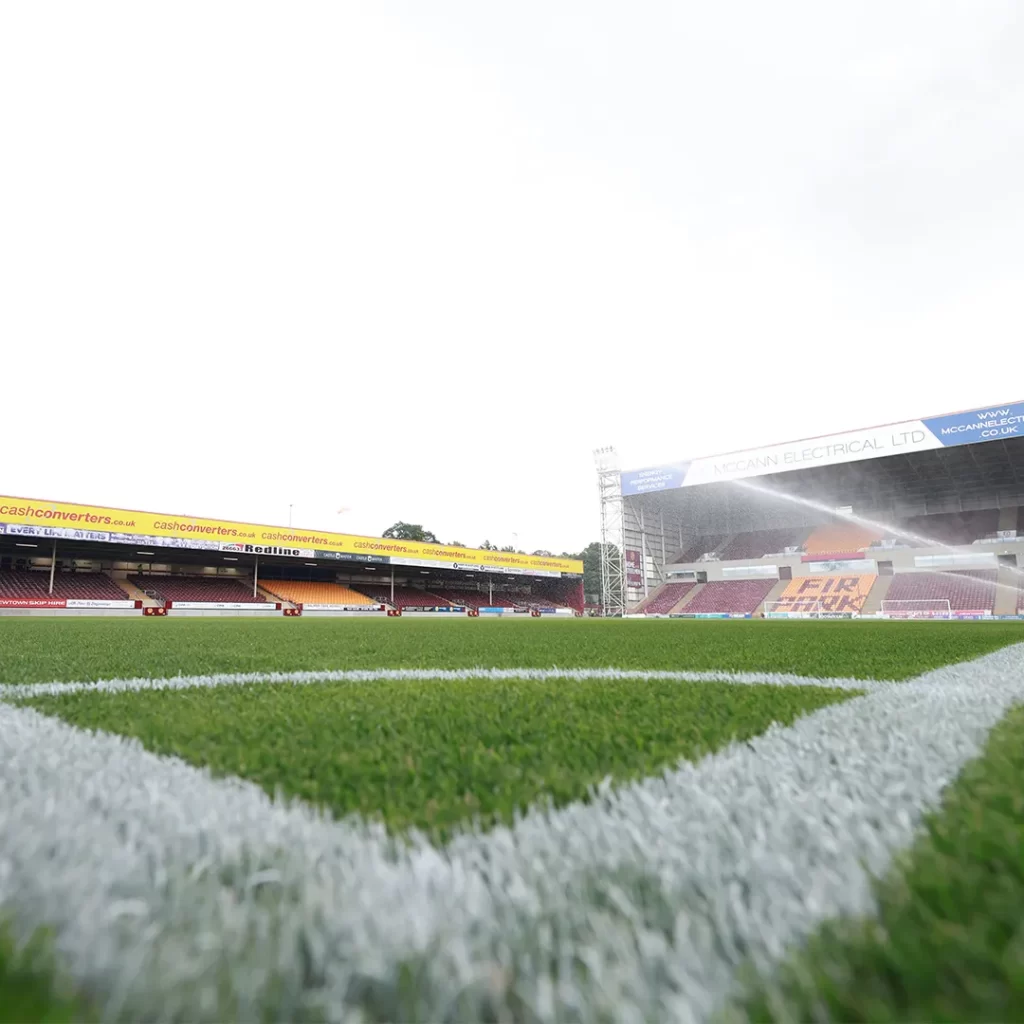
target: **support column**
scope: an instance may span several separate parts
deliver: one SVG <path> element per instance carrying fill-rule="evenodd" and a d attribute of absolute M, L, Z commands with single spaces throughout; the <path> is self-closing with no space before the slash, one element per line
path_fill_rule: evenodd
<path fill-rule="evenodd" d="M 48 592 L 52 597 L 54 582 L 57 544 L 56 537 L 53 541 L 51 559 L 51 567 L 49 581 L 49 588 Z"/>
<path fill-rule="evenodd" d="M 255 599 L 258 594 L 258 556 L 256 554 L 254 564 L 254 573 L 253 596 Z"/>

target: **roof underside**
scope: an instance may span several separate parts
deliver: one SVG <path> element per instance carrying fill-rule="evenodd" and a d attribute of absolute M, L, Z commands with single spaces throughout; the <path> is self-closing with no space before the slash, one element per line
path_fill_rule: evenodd
<path fill-rule="evenodd" d="M 813 500 L 829 507 L 852 506 L 855 511 L 884 511 L 899 515 L 1024 505 L 1024 437 L 977 444 L 970 444 L 758 477 L 746 484 L 724 482 L 657 492 L 626 498 L 629 504 L 653 511 L 695 512 L 745 504 L 756 505 L 760 499 L 756 488 Z"/>

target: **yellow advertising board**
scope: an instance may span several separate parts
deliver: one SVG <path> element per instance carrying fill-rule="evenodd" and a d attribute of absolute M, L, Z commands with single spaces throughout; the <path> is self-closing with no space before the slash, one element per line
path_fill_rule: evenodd
<path fill-rule="evenodd" d="M 494 570 L 512 573 L 554 575 L 583 573 L 582 561 L 502 552 L 285 527 L 270 526 L 92 506 L 0 495 L 0 533 L 123 543 L 142 542 L 170 547 L 241 551 L 248 553 L 415 565 L 419 564 L 482 571 Z"/>

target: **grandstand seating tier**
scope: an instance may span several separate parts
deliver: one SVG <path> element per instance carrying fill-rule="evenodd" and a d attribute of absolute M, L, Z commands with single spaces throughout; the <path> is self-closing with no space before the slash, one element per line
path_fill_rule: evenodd
<path fill-rule="evenodd" d="M 858 552 L 869 547 L 883 537 L 883 531 L 870 528 L 853 523 L 837 523 L 826 526 L 819 527 L 812 532 L 804 544 L 804 550 L 809 554 L 834 554 Z"/>
<path fill-rule="evenodd" d="M 129 576 L 129 581 L 144 592 L 156 594 L 160 600 L 174 602 L 222 603 L 229 604 L 265 603 L 267 599 L 258 594 L 254 596 L 252 585 L 239 580 L 212 577 L 208 578 L 198 577 L 144 576 Z"/>
<path fill-rule="evenodd" d="M 857 614 L 861 611 L 878 576 L 872 574 L 843 574 L 837 575 L 798 577 L 790 581 L 776 600 L 773 612 L 797 612 L 818 609 L 828 612 Z"/>
<path fill-rule="evenodd" d="M 957 513 L 939 513 L 909 518 L 901 523 L 902 530 L 915 536 L 899 538 L 909 541 L 912 546 L 922 547 L 942 545 L 954 546 L 971 544 L 975 540 L 994 535 L 998 529 L 999 509 L 987 509 Z"/>
<path fill-rule="evenodd" d="M 439 597 L 438 604 L 450 603 L 454 605 L 476 609 L 488 607 L 499 608 L 510 608 L 515 607 L 516 602 L 508 597 L 499 593 L 491 594 L 473 589 L 449 588 L 432 587 L 429 593 Z"/>
<path fill-rule="evenodd" d="M 718 545 L 722 544 L 728 536 L 727 534 L 717 534 L 698 537 L 674 560 L 679 563 L 690 563 L 698 561 L 703 554 L 715 551 Z"/>
<path fill-rule="evenodd" d="M 357 584 L 355 589 L 377 602 L 391 604 L 398 607 L 432 607 L 448 605 L 449 602 L 433 594 L 417 588 L 399 585 L 394 586 L 393 599 L 391 585 L 383 584 Z"/>
<path fill-rule="evenodd" d="M 799 546 L 809 531 L 809 527 L 798 527 L 745 532 L 736 534 L 718 554 L 719 559 L 731 561 L 764 557 L 768 555 L 782 553 L 786 547 Z"/>
<path fill-rule="evenodd" d="M 263 589 L 281 599 L 298 604 L 314 604 L 362 606 L 375 607 L 381 603 L 347 586 L 331 582 L 293 581 L 289 580 L 272 580 L 261 583 Z"/>
<path fill-rule="evenodd" d="M 656 614 L 663 614 L 667 613 L 694 588 L 696 584 L 692 582 L 668 582 L 664 587 L 643 610 L 645 613 Z"/>
<path fill-rule="evenodd" d="M 975 570 L 937 573 L 925 572 L 896 573 L 886 598 L 886 602 L 901 601 L 949 601 L 952 611 L 992 611 L 995 605 L 997 570 Z"/>
<path fill-rule="evenodd" d="M 54 576 L 53 593 L 49 593 L 49 569 L 42 571 L 10 571 L 0 572 L 0 597 L 12 599 L 101 600 L 128 600 L 127 594 L 106 575 L 99 573 L 75 573 L 57 572 Z"/>
<path fill-rule="evenodd" d="M 686 607 L 686 613 L 711 613 L 752 614 L 766 598 L 778 581 L 774 579 L 765 580 L 717 581 L 706 583 Z"/>

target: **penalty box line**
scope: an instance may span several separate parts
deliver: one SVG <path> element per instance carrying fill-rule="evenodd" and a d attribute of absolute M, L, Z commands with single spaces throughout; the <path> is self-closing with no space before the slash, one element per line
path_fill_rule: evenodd
<path fill-rule="evenodd" d="M 300 670 L 279 672 L 217 673 L 155 678 L 140 677 L 94 681 L 55 682 L 0 685 L 0 700 L 21 699 L 40 696 L 56 696 L 86 692 L 115 693 L 151 690 L 180 690 L 261 684 L 366 683 L 396 681 L 528 680 L 533 681 L 632 681 L 723 682 L 743 685 L 812 686 L 849 690 L 869 691 L 899 684 L 886 680 L 802 676 L 790 673 L 742 672 L 723 670 L 640 670 L 613 668 L 486 668 L 482 666 L 458 669 L 439 669 Z"/>
<path fill-rule="evenodd" d="M 598 791 L 591 800 L 554 811 L 530 810 L 511 827 L 464 834 L 440 850 L 419 839 L 405 844 L 353 819 L 335 823 L 302 803 L 273 801 L 258 786 L 236 779 L 222 779 L 115 735 L 86 732 L 30 709 L 0 703 L 0 905 L 24 935 L 49 925 L 60 966 L 94 993 L 105 994 L 107 1015 L 213 1018 L 223 1016 L 225 992 L 234 1016 L 293 1015 L 300 1006 L 337 1020 L 360 1007 L 386 1017 L 445 1018 L 465 998 L 467 1015 L 706 1020 L 734 993 L 737 969 L 749 961 L 767 971 L 829 918 L 872 911 L 871 876 L 883 873 L 966 762 L 981 753 L 990 730 L 1024 694 L 1024 644 L 828 707 L 655 777 Z"/>

